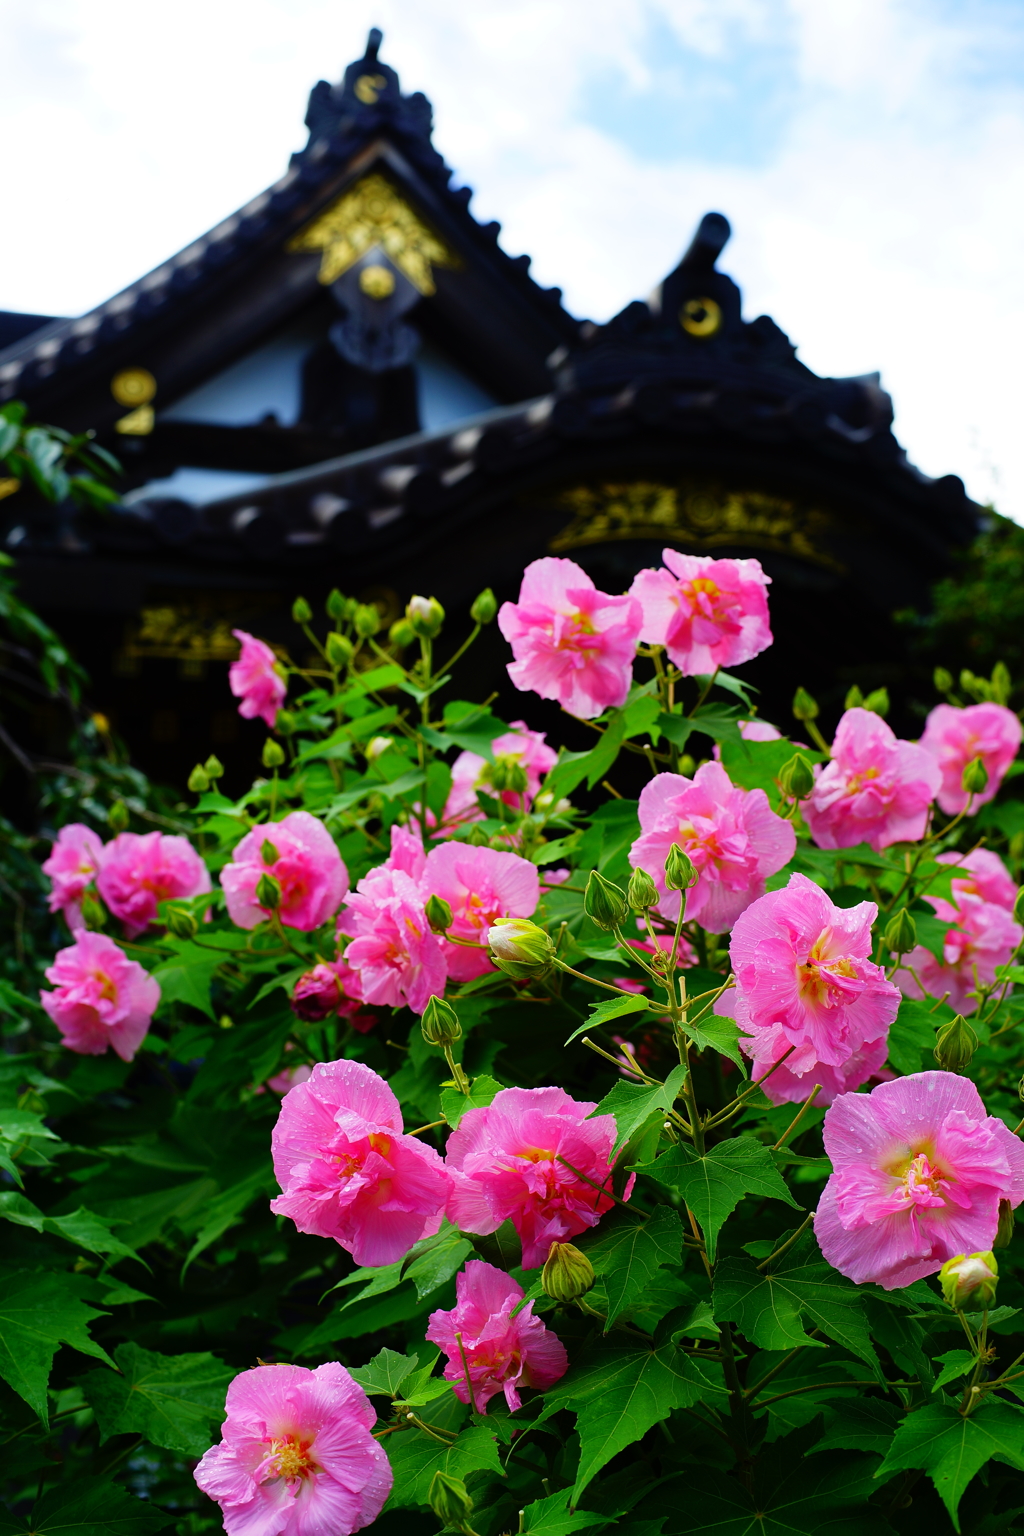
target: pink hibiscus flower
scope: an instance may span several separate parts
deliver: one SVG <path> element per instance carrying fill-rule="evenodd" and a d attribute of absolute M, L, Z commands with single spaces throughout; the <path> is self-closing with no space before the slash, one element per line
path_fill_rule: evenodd
<path fill-rule="evenodd" d="M 292 1068 L 286 1068 L 267 1079 L 266 1088 L 283 1097 L 294 1087 L 309 1080 L 312 1074 L 312 1067 L 305 1062 Z M 257 1088 L 257 1094 L 263 1092 L 262 1088 Z"/>
<path fill-rule="evenodd" d="M 490 1398 L 502 1391 L 511 1413 L 521 1406 L 520 1387 L 547 1388 L 562 1377 L 568 1368 L 568 1356 L 558 1337 L 533 1315 L 532 1300 L 512 1317 L 511 1313 L 525 1295 L 521 1286 L 505 1272 L 481 1261 L 470 1260 L 456 1278 L 457 1304 L 452 1310 L 431 1313 L 425 1338 L 449 1356 L 443 1378 L 453 1383 L 454 1394 L 483 1413 Z M 469 1387 L 465 1384 L 468 1366 Z"/>
<path fill-rule="evenodd" d="M 159 983 L 138 963 L 129 959 L 112 939 L 99 933 L 82 930 L 75 934 L 75 942 L 57 953 L 45 976 L 56 990 L 39 994 L 42 1005 L 61 1033 L 65 1046 L 78 1053 L 100 1055 L 110 1047 L 125 1061 L 132 1060 L 147 1032 L 161 995 Z"/>
<path fill-rule="evenodd" d="M 348 889 L 348 874 L 338 849 L 323 823 L 306 811 L 295 811 L 278 821 L 259 825 L 241 839 L 220 876 L 229 915 L 236 926 L 251 930 L 270 915 L 270 909 L 260 906 L 256 899 L 256 888 L 263 873 L 271 874 L 282 888 L 277 912 L 283 924 L 305 932 L 318 928 L 336 912 Z M 269 857 L 268 843 L 276 856 Z"/>
<path fill-rule="evenodd" d="M 193 1473 L 199 1488 L 220 1505 L 227 1536 L 348 1536 L 377 1520 L 394 1481 L 388 1457 L 371 1434 L 377 1419 L 364 1391 L 338 1362 L 330 1362 L 313 1369 L 284 1364 L 258 1366 L 236 1375 L 228 1389 L 222 1441 L 206 1452 Z"/>
<path fill-rule="evenodd" d="M 271 1211 L 291 1218 L 300 1232 L 331 1238 L 353 1255 L 358 1265 L 379 1266 L 400 1260 L 417 1240 L 438 1233 L 452 1182 L 438 1154 L 428 1145 L 403 1132 L 403 1121 L 397 1098 L 386 1082 L 367 1066 L 352 1059 L 317 1064 L 308 1080 L 292 1088 L 282 1103 L 271 1141 L 275 1175 L 283 1193 L 271 1202 Z"/>
<path fill-rule="evenodd" d="M 80 905 L 82 897 L 95 878 L 103 856 L 103 843 L 96 833 L 85 825 L 75 823 L 61 828 L 47 860 L 42 865 L 43 872 L 51 878 L 49 908 L 51 912 L 62 911 L 72 932 L 82 926 Z"/>
<path fill-rule="evenodd" d="M 642 641 L 665 647 L 672 662 L 687 676 L 707 674 L 748 661 L 772 644 L 766 592 L 769 581 L 757 559 L 719 559 L 687 555 L 671 549 L 663 550 L 664 568 L 640 570 L 629 591 L 643 606 Z"/>
<path fill-rule="evenodd" d="M 630 595 L 610 596 L 598 591 L 589 576 L 572 560 L 547 557 L 530 563 L 524 573 L 518 604 L 503 603 L 498 615 L 499 629 L 512 647 L 515 660 L 507 668 L 512 682 L 522 691 L 535 691 L 542 698 L 557 700 L 569 713 L 589 719 L 625 702 L 632 679 L 632 666 L 642 621 L 641 606 Z"/>
<path fill-rule="evenodd" d="M 345 1018 L 359 1033 L 365 1033 L 376 1024 L 376 1016 L 362 1010 L 362 990 L 358 975 L 342 959 L 331 962 L 322 962 L 300 977 L 293 990 L 290 1001 L 293 1012 L 304 1021 L 315 1022 L 334 1015 Z"/>
<path fill-rule="evenodd" d="M 939 806 L 948 815 L 955 815 L 966 808 L 969 798 L 962 785 L 963 768 L 980 756 L 988 774 L 987 788 L 970 799 L 972 814 L 995 796 L 1020 747 L 1022 736 L 1021 722 L 1013 711 L 992 701 L 959 708 L 941 703 L 929 713 L 920 743 L 934 758 L 941 772 L 941 784 L 937 796 Z"/>
<path fill-rule="evenodd" d="M 823 1130 L 825 1148 L 834 1170 L 819 1201 L 814 1226 L 821 1249 L 829 1264 L 857 1283 L 872 1281 L 891 1291 L 938 1272 L 943 1263 L 956 1255 L 990 1249 L 997 1231 L 1001 1198 L 1016 1206 L 1024 1199 L 1024 1147 L 1002 1121 L 987 1115 L 975 1084 L 953 1072 L 931 1071 L 883 1083 L 867 1094 L 845 1093 L 827 1110 Z"/>
<path fill-rule="evenodd" d="M 189 898 L 211 889 L 210 877 L 204 861 L 185 837 L 154 832 L 145 834 L 123 832 L 104 847 L 97 882 L 99 894 L 113 915 L 122 921 L 128 938 L 136 936 L 157 919 L 159 902 L 176 898 Z"/>
<path fill-rule="evenodd" d="M 338 922 L 338 932 L 351 938 L 344 955 L 346 964 L 356 973 L 358 987 L 365 1002 L 398 1008 L 404 1004 L 421 1015 L 430 996 L 443 996 L 447 975 L 443 942 L 431 931 L 424 911 L 424 898 L 418 885 L 401 870 L 379 866 L 359 882 L 356 892 L 350 895 Z"/>
<path fill-rule="evenodd" d="M 238 710 L 239 715 L 246 719 L 261 718 L 269 728 L 273 728 L 278 710 L 284 702 L 287 692 L 287 684 L 280 665 L 270 647 L 246 632 L 233 629 L 233 636 L 241 643 L 240 657 L 229 667 L 229 684 L 232 694 L 241 700 Z"/>
<path fill-rule="evenodd" d="M 739 916 L 729 949 L 737 986 L 717 1000 L 715 1012 L 734 1018 L 748 1037 L 740 1045 L 755 1064 L 754 1075 L 760 1077 L 793 1046 L 793 1053 L 762 1085 L 773 1103 L 804 1100 L 816 1083 L 823 1088 L 818 1103 L 830 1104 L 836 1096 L 863 1084 L 885 1063 L 889 1028 L 899 1009 L 900 991 L 870 959 L 876 904 L 867 901 L 846 909 L 836 907 L 820 888 L 802 874 L 793 874 L 785 889 L 759 897 Z"/>
<path fill-rule="evenodd" d="M 486 933 L 498 917 L 531 917 L 540 900 L 540 882 L 536 865 L 514 853 L 450 842 L 433 849 L 427 857 L 420 889 L 424 899 L 434 894 L 448 902 L 454 918 L 448 933 L 482 946 L 475 950 L 444 940 L 443 950 L 448 973 L 455 981 L 471 980 L 494 969 L 486 951 Z"/>
<path fill-rule="evenodd" d="M 947 996 L 951 1007 L 962 1015 L 974 1012 L 978 1005 L 977 986 L 989 986 L 995 981 L 997 968 L 1007 964 L 1024 934 L 1024 930 L 1005 908 L 966 894 L 959 897 L 955 907 L 939 898 L 926 898 L 944 920 L 951 918 L 954 924 L 946 932 L 941 963 L 927 948 L 919 945 L 903 958 L 903 967 L 893 976 L 904 995 L 914 998 Z"/>
<path fill-rule="evenodd" d="M 938 855 L 937 862 L 956 866 L 959 872 L 951 882 L 954 899 L 969 895 L 1012 912 L 1018 889 L 1001 858 L 993 851 L 983 848 L 977 848 L 965 854 L 950 850 Z M 927 897 L 940 917 L 956 922 L 957 910 L 953 904 L 939 898 Z"/>
<path fill-rule="evenodd" d="M 588 1118 L 596 1105 L 574 1100 L 558 1087 L 528 1089 L 514 1088 L 500 1090 L 489 1107 L 468 1110 L 447 1142 L 446 1165 L 455 1182 L 447 1214 L 464 1231 L 487 1235 L 510 1218 L 523 1244 L 523 1268 L 543 1265 L 552 1242 L 565 1241 L 593 1226 L 614 1202 L 599 1189 L 611 1179 L 611 1156 L 616 1133 L 613 1115 Z"/>
<path fill-rule="evenodd" d="M 692 780 L 677 774 L 659 774 L 644 787 L 639 800 L 641 835 L 632 845 L 629 856 L 632 867 L 645 869 L 661 893 L 659 911 L 672 920 L 679 914 L 680 892 L 665 889 L 665 862 L 670 848 L 676 844 L 689 856 L 699 877 L 696 885 L 686 893 L 686 915 L 714 933 L 728 930 L 743 910 L 764 891 L 766 878 L 781 869 L 795 853 L 796 837 L 791 823 L 771 811 L 765 791 L 735 788 L 720 764 L 711 762 L 700 767 Z"/>
<path fill-rule="evenodd" d="M 510 730 L 492 741 L 492 750 L 496 764 L 511 763 L 519 765 L 526 772 L 527 784 L 524 792 L 507 789 L 499 791 L 493 787 L 494 765 L 476 753 L 463 750 L 452 766 L 452 787 L 441 819 L 447 826 L 482 819 L 483 813 L 475 796 L 478 789 L 499 799 L 516 810 L 528 811 L 539 791 L 541 780 L 557 761 L 557 753 L 547 746 L 545 733 L 530 730 L 522 721 L 513 723 Z"/>
<path fill-rule="evenodd" d="M 888 724 L 872 711 L 856 708 L 846 711 L 839 724 L 832 747 L 832 759 L 826 766 L 815 765 L 815 788 L 801 809 L 817 846 L 830 849 L 852 847 L 864 841 L 877 851 L 899 841 L 918 841 L 925 832 L 929 808 L 940 787 L 941 774 L 934 759 L 924 746 L 896 738 Z"/>

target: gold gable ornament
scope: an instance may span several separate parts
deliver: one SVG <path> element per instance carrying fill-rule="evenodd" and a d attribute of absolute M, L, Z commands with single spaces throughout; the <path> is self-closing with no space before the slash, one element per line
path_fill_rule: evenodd
<path fill-rule="evenodd" d="M 120 405 L 131 408 L 126 415 L 115 422 L 115 430 L 122 435 L 143 436 L 151 434 L 155 424 L 155 413 L 150 403 L 158 390 L 156 380 L 148 370 L 140 367 L 131 367 L 118 372 L 111 381 L 110 388 L 115 401 Z"/>
<path fill-rule="evenodd" d="M 434 234 L 384 177 L 373 172 L 340 196 L 288 242 L 286 249 L 292 253 L 321 251 L 319 283 L 329 286 L 371 249 L 378 247 L 421 294 L 430 297 L 436 290 L 431 267 L 436 265 L 457 269 L 461 264 L 457 256 Z"/>

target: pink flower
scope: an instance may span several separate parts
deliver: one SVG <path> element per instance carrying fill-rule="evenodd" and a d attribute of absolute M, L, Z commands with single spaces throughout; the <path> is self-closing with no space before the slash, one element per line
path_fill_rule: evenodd
<path fill-rule="evenodd" d="M 456 1278 L 457 1304 L 451 1311 L 435 1311 L 430 1317 L 425 1339 L 439 1346 L 449 1358 L 443 1377 L 452 1383 L 456 1397 L 483 1413 L 490 1398 L 502 1391 L 511 1413 L 521 1406 L 520 1387 L 547 1388 L 562 1377 L 568 1368 L 568 1356 L 558 1337 L 534 1314 L 531 1300 L 514 1317 L 510 1315 L 525 1293 L 511 1276 L 485 1262 L 470 1260 Z M 466 1383 L 467 1366 L 472 1398 Z"/>
<path fill-rule="evenodd" d="M 1012 912 L 1018 892 L 1018 888 L 1000 857 L 994 852 L 984 848 L 977 848 L 965 854 L 951 850 L 937 855 L 937 862 L 956 866 L 960 873 L 951 881 L 954 898 L 971 895 Z M 941 899 L 927 897 L 940 917 L 956 921 L 956 907 Z"/>
<path fill-rule="evenodd" d="M 292 1068 L 286 1068 L 266 1080 L 266 1087 L 275 1093 L 283 1097 L 294 1087 L 309 1080 L 312 1074 L 312 1068 L 307 1064 L 303 1063 Z M 257 1094 L 263 1090 L 257 1089 Z"/>
<path fill-rule="evenodd" d="M 124 1061 L 131 1061 L 147 1033 L 150 1021 L 160 1001 L 160 984 L 136 962 L 129 959 L 112 939 L 99 933 L 80 930 L 72 945 L 59 951 L 44 976 L 56 989 L 52 992 L 40 991 L 40 1002 L 61 1033 L 65 1046 L 78 1053 L 100 1055 L 111 1046 Z"/>
<path fill-rule="evenodd" d="M 308 1022 L 319 1021 L 340 1012 L 343 1000 L 338 963 L 321 962 L 299 978 L 295 985 L 290 999 L 293 1012 L 301 1019 Z"/>
<path fill-rule="evenodd" d="M 738 726 L 742 739 L 762 742 L 782 739 L 780 731 L 771 723 L 761 719 L 754 718 L 747 720 L 739 720 Z"/>
<path fill-rule="evenodd" d="M 96 875 L 103 855 L 103 845 L 99 837 L 85 825 L 75 823 L 61 828 L 48 859 L 42 865 L 42 871 L 50 877 L 51 885 L 48 909 L 52 912 L 62 911 L 72 931 L 81 927 L 80 901 Z"/>
<path fill-rule="evenodd" d="M 775 1103 L 804 1100 L 817 1082 L 824 1089 L 817 1102 L 828 1104 L 837 1096 L 866 1082 L 885 1063 L 889 1028 L 899 1009 L 900 992 L 871 959 L 871 929 L 878 912 L 874 902 L 863 902 L 852 908 L 840 909 L 806 876 L 796 873 L 783 890 L 761 896 L 738 917 L 729 949 L 737 986 L 719 998 L 714 1011 L 732 1017 L 750 1038 L 741 1040 L 742 1049 L 753 1060 L 758 1078 L 793 1046 L 793 1053 L 763 1084 L 764 1093 Z"/>
<path fill-rule="evenodd" d="M 952 1072 L 930 1071 L 880 1084 L 867 1095 L 848 1093 L 838 1098 L 825 1115 L 824 1146 L 834 1168 L 818 1205 L 814 1229 L 827 1262 L 857 1283 L 872 1281 L 891 1291 L 937 1272 L 943 1263 L 956 1255 L 990 1249 L 997 1230 L 999 1201 L 1006 1198 L 1014 1207 L 1024 1199 L 1024 1147 L 1002 1121 L 987 1115 L 976 1086 Z"/>
<path fill-rule="evenodd" d="M 268 645 L 244 631 L 232 630 L 234 636 L 241 644 L 240 656 L 229 668 L 229 684 L 232 694 L 241 700 L 238 712 L 245 719 L 261 718 L 269 728 L 273 728 L 278 710 L 284 702 L 287 692 L 287 684 L 273 651 Z"/>
<path fill-rule="evenodd" d="M 860 708 L 847 710 L 839 723 L 832 749 L 832 760 L 824 767 L 815 765 L 816 787 L 802 809 L 814 841 L 822 848 L 846 848 L 865 842 L 877 851 L 899 841 L 918 841 L 924 834 L 930 805 L 940 787 L 941 775 L 934 759 L 924 746 L 898 739 L 883 719 L 873 712 Z"/>
<path fill-rule="evenodd" d="M 468 1110 L 447 1142 L 446 1165 L 455 1182 L 448 1210 L 449 1218 L 464 1231 L 485 1235 L 510 1218 L 523 1243 L 523 1267 L 529 1269 L 543 1264 L 553 1241 L 565 1241 L 593 1226 L 612 1205 L 612 1199 L 593 1187 L 606 1185 L 611 1175 L 611 1156 L 616 1134 L 614 1116 L 588 1117 L 596 1105 L 574 1100 L 558 1087 L 528 1089 L 514 1088 L 500 1090 L 489 1107 Z M 567 1162 L 590 1182 L 584 1182 L 566 1166 Z"/>
<path fill-rule="evenodd" d="M 765 791 L 735 788 L 719 763 L 705 763 L 691 779 L 670 773 L 658 774 L 641 792 L 639 803 L 641 835 L 632 846 L 628 857 L 633 867 L 646 870 L 661 893 L 660 912 L 673 920 L 679 913 L 680 893 L 665 889 L 665 863 L 670 847 L 677 844 L 688 855 L 699 875 L 698 883 L 686 893 L 686 915 L 714 933 L 729 929 L 742 911 L 764 891 L 766 878 L 783 867 L 795 853 L 796 839 L 792 825 L 771 810 Z"/>
<path fill-rule="evenodd" d="M 425 865 L 425 856 L 421 834 L 414 824 L 406 827 L 396 823 L 392 827 L 390 832 L 391 852 L 383 864 L 370 872 L 369 878 L 375 875 L 399 871 L 407 875 L 414 881 L 419 882 L 422 876 Z"/>
<path fill-rule="evenodd" d="M 122 832 L 104 847 L 97 882 L 99 894 L 113 915 L 123 922 L 128 937 L 135 937 L 158 918 L 158 903 L 175 898 L 189 898 L 211 889 L 210 877 L 204 861 L 185 837 L 154 832 L 145 834 Z"/>
<path fill-rule="evenodd" d="M 995 981 L 997 968 L 1006 965 L 1024 935 L 1024 930 L 1005 909 L 971 895 L 961 895 L 955 908 L 939 898 L 927 898 L 943 919 L 951 917 L 955 923 L 946 933 L 941 964 L 925 946 L 918 946 L 903 958 L 903 966 L 894 977 L 904 995 L 914 998 L 948 996 L 949 1005 L 962 1014 L 972 1013 L 978 1007 L 977 986 L 989 986 Z"/>
<path fill-rule="evenodd" d="M 395 1007 L 406 1005 L 421 1014 L 430 997 L 443 995 L 447 974 L 443 942 L 430 929 L 423 907 L 424 899 L 419 887 L 406 873 L 380 866 L 360 881 L 354 894 L 350 895 L 338 923 L 338 932 L 351 937 L 345 953 L 345 963 L 355 972 L 362 996 L 367 1003 Z"/>
<path fill-rule="evenodd" d="M 772 644 L 766 592 L 769 581 L 757 559 L 719 559 L 687 555 L 671 549 L 663 550 L 664 568 L 640 570 L 630 590 L 643 608 L 642 641 L 665 647 L 672 662 L 688 677 L 747 662 Z"/>
<path fill-rule="evenodd" d="M 388 1457 L 371 1434 L 377 1419 L 364 1391 L 338 1362 L 329 1362 L 311 1370 L 290 1364 L 263 1365 L 239 1373 L 228 1388 L 222 1441 L 206 1452 L 193 1473 L 198 1486 L 220 1505 L 227 1536 L 349 1536 L 377 1520 L 394 1481 Z"/>
<path fill-rule="evenodd" d="M 499 629 L 512 647 L 515 659 L 507 671 L 517 689 L 537 692 L 541 698 L 556 699 L 569 713 L 589 719 L 625 702 L 632 678 L 632 665 L 642 621 L 641 605 L 629 596 L 611 596 L 597 591 L 590 577 L 572 560 L 548 557 L 532 562 L 525 570 L 518 604 L 503 603 L 498 616 Z"/>
<path fill-rule="evenodd" d="M 540 899 L 540 883 L 536 865 L 514 853 L 450 842 L 430 850 L 420 888 L 425 899 L 433 894 L 449 902 L 454 919 L 448 933 L 486 947 L 486 933 L 498 917 L 531 917 Z M 444 940 L 442 945 L 448 973 L 455 981 L 469 980 L 493 970 L 486 948 L 472 949 Z"/>
<path fill-rule="evenodd" d="M 290 1217 L 300 1232 L 331 1238 L 353 1255 L 358 1265 L 379 1266 L 400 1260 L 417 1240 L 438 1233 L 452 1183 L 437 1152 L 414 1137 L 405 1135 L 398 1101 L 388 1084 L 367 1066 L 352 1059 L 316 1064 L 308 1081 L 292 1088 L 282 1103 L 271 1141 L 275 1176 L 284 1193 L 271 1202 L 271 1211 Z"/>
<path fill-rule="evenodd" d="M 295 811 L 278 821 L 259 825 L 241 839 L 221 876 L 229 916 L 238 927 L 251 930 L 270 915 L 270 909 L 261 907 L 256 900 L 256 887 L 263 873 L 271 874 L 281 885 L 280 905 L 277 910 L 283 924 L 305 932 L 318 928 L 336 912 L 348 888 L 348 874 L 337 847 L 323 823 L 306 811 Z M 277 853 L 272 859 L 267 844 Z"/>
<path fill-rule="evenodd" d="M 527 780 L 525 793 L 509 789 L 498 791 L 493 786 L 494 765 L 476 753 L 463 751 L 452 766 L 452 785 L 442 819 L 448 825 L 481 819 L 484 815 L 475 796 L 478 789 L 499 799 L 516 810 L 528 811 L 537 794 L 543 777 L 557 762 L 557 753 L 547 746 L 545 733 L 530 730 L 522 721 L 513 723 L 510 731 L 492 740 L 492 750 L 496 764 L 512 763 L 524 768 Z"/>
<path fill-rule="evenodd" d="M 961 709 L 941 703 L 928 714 L 921 745 L 933 756 L 941 771 L 941 785 L 937 797 L 940 808 L 950 816 L 966 809 L 969 797 L 962 787 L 963 769 L 979 756 L 989 774 L 986 789 L 971 798 L 971 815 L 994 797 L 1021 744 L 1022 726 L 1014 712 L 1002 705 L 987 701 Z"/>

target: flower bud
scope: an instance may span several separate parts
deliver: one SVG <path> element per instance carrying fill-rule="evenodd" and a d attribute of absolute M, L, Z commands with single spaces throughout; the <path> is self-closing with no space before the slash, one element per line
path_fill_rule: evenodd
<path fill-rule="evenodd" d="M 455 1010 L 442 998 L 432 996 L 428 1000 L 421 1018 L 421 1032 L 424 1039 L 428 1044 L 441 1048 L 449 1048 L 462 1037 L 462 1029 Z"/>
<path fill-rule="evenodd" d="M 107 814 L 109 825 L 116 836 L 127 829 L 130 818 L 128 809 L 123 800 L 117 800 L 110 807 Z"/>
<path fill-rule="evenodd" d="M 275 845 L 269 839 L 265 838 L 261 846 L 261 858 L 264 864 L 271 866 L 278 860 L 279 853 Z"/>
<path fill-rule="evenodd" d="M 308 625 L 312 618 L 312 610 L 306 599 L 300 596 L 295 599 L 292 608 L 292 620 L 299 625 Z"/>
<path fill-rule="evenodd" d="M 1009 1199 L 1003 1198 L 999 1201 L 998 1229 L 992 1245 L 993 1249 L 1002 1249 L 1010 1246 L 1014 1232 L 1015 1224 L 1014 1209 Z"/>
<path fill-rule="evenodd" d="M 907 953 L 915 948 L 917 941 L 916 922 L 906 908 L 902 908 L 891 917 L 884 931 L 884 944 L 892 954 L 901 955 Z"/>
<path fill-rule="evenodd" d="M 659 893 L 651 877 L 643 869 L 634 869 L 631 875 L 627 887 L 626 898 L 629 906 L 635 913 L 642 913 L 657 905 L 659 898 Z"/>
<path fill-rule="evenodd" d="M 386 736 L 375 736 L 365 745 L 364 754 L 368 763 L 374 762 L 388 750 L 394 743 L 394 738 Z"/>
<path fill-rule="evenodd" d="M 1013 917 L 1016 922 L 1020 924 L 1024 924 L 1024 887 L 1022 887 L 1016 896 L 1013 908 Z"/>
<path fill-rule="evenodd" d="M 414 595 L 406 607 L 406 617 L 415 634 L 421 638 L 432 639 L 440 633 L 445 617 L 445 611 L 436 599 Z"/>
<path fill-rule="evenodd" d="M 335 631 L 330 631 L 327 636 L 325 643 L 325 649 L 329 665 L 336 670 L 341 670 L 348 666 L 352 659 L 354 652 L 354 647 L 351 641 L 345 636 Z"/>
<path fill-rule="evenodd" d="M 203 767 L 210 780 L 213 781 L 220 777 L 224 774 L 224 767 L 216 756 L 211 754 L 207 759 Z"/>
<path fill-rule="evenodd" d="M 357 635 L 363 639 L 368 638 L 378 632 L 382 626 L 381 616 L 376 606 L 369 604 L 357 604 L 353 617 L 353 622 Z"/>
<path fill-rule="evenodd" d="M 441 1471 L 435 1471 L 428 1491 L 428 1501 L 434 1515 L 441 1521 L 443 1526 L 450 1526 L 458 1530 L 465 1526 L 475 1507 L 463 1480 Z"/>
<path fill-rule="evenodd" d="M 969 795 L 981 794 L 987 786 L 989 777 L 986 767 L 981 757 L 976 757 L 965 765 L 962 775 L 962 787 L 964 792 Z"/>
<path fill-rule="evenodd" d="M 690 753 L 685 753 L 680 756 L 678 765 L 680 774 L 685 777 L 692 778 L 696 771 L 696 762 Z"/>
<path fill-rule="evenodd" d="M 194 793 L 201 794 L 210 788 L 210 778 L 203 765 L 197 764 L 190 773 L 187 782 L 188 789 Z"/>
<path fill-rule="evenodd" d="M 994 701 L 1004 706 L 1006 705 L 1012 691 L 1012 680 L 1008 669 L 1002 661 L 996 663 L 993 669 L 990 686 L 992 695 Z"/>
<path fill-rule="evenodd" d="M 966 1305 L 987 1310 L 994 1302 L 998 1277 L 998 1267 L 992 1250 L 956 1256 L 943 1264 L 939 1272 L 939 1278 L 944 1298 L 951 1307 L 962 1311 Z"/>
<path fill-rule="evenodd" d="M 265 871 L 260 876 L 256 884 L 255 893 L 257 904 L 263 908 L 271 911 L 276 910 L 280 903 L 281 893 L 281 887 L 279 881 L 271 874 Z"/>
<path fill-rule="evenodd" d="M 452 910 L 449 903 L 444 899 L 433 893 L 425 903 L 424 909 L 428 924 L 432 932 L 439 935 L 444 934 L 452 924 L 453 918 Z"/>
<path fill-rule="evenodd" d="M 489 624 L 494 620 L 497 612 L 497 603 L 493 591 L 489 588 L 485 588 L 474 601 L 470 610 L 470 615 L 474 622 L 482 626 Z"/>
<path fill-rule="evenodd" d="M 689 857 L 677 843 L 670 847 L 665 865 L 666 885 L 669 890 L 681 890 L 692 888 L 697 882 L 699 875 Z"/>
<path fill-rule="evenodd" d="M 888 692 L 885 687 L 881 687 L 868 694 L 863 701 L 863 707 L 883 718 L 887 716 L 890 708 L 890 702 Z"/>
<path fill-rule="evenodd" d="M 485 776 L 496 793 L 511 792 L 522 794 L 528 789 L 528 775 L 518 756 L 511 754 L 499 754 L 493 764 L 489 765 Z"/>
<path fill-rule="evenodd" d="M 326 601 L 325 610 L 329 617 L 336 623 L 343 621 L 346 616 L 346 608 L 347 600 L 336 587 L 330 593 Z"/>
<path fill-rule="evenodd" d="M 933 681 L 936 691 L 945 695 L 952 691 L 954 684 L 954 679 L 951 673 L 944 667 L 936 666 L 933 673 Z"/>
<path fill-rule="evenodd" d="M 778 781 L 784 795 L 788 798 L 796 800 L 806 799 L 812 793 L 815 781 L 812 765 L 802 753 L 798 752 L 780 768 Z"/>
<path fill-rule="evenodd" d="M 511 978 L 520 979 L 539 975 L 548 969 L 555 956 L 554 945 L 549 935 L 536 924 L 525 918 L 501 918 L 486 933 L 492 961 Z"/>
<path fill-rule="evenodd" d="M 297 721 L 293 712 L 281 707 L 277 712 L 275 719 L 275 731 L 284 736 L 290 736 L 294 734 L 297 728 Z"/>
<path fill-rule="evenodd" d="M 611 930 L 620 926 L 627 916 L 628 910 L 625 893 L 616 885 L 608 880 L 595 870 L 590 873 L 584 896 L 584 910 L 594 923 L 602 929 Z"/>
<path fill-rule="evenodd" d="M 281 744 L 272 738 L 267 738 L 264 743 L 262 751 L 262 763 L 265 768 L 272 769 L 278 768 L 285 762 L 286 754 Z"/>
<path fill-rule="evenodd" d="M 798 687 L 794 696 L 792 707 L 792 713 L 797 720 L 807 721 L 816 719 L 819 713 L 819 705 L 804 687 Z"/>
<path fill-rule="evenodd" d="M 394 622 L 390 627 L 388 636 L 390 643 L 400 649 L 404 649 L 413 643 L 416 637 L 415 631 L 407 619 L 403 617 Z"/>
<path fill-rule="evenodd" d="M 290 1000 L 291 1007 L 296 1016 L 306 1022 L 318 1022 L 337 1012 L 342 996 L 337 973 L 332 964 L 320 963 L 299 978 L 293 990 Z"/>
<path fill-rule="evenodd" d="M 942 1070 L 964 1073 L 969 1066 L 978 1044 L 978 1033 L 958 1014 L 955 1018 L 938 1031 L 936 1045 L 932 1055 Z"/>
<path fill-rule="evenodd" d="M 183 939 L 189 939 L 195 936 L 198 930 L 198 923 L 193 913 L 186 908 L 178 906 L 168 906 L 166 913 L 166 930 L 175 937 Z"/>
<path fill-rule="evenodd" d="M 107 920 L 107 911 L 94 891 L 88 890 L 83 895 L 80 902 L 80 909 L 84 926 L 90 931 L 98 931 L 103 929 Z"/>
<path fill-rule="evenodd" d="M 864 702 L 864 696 L 859 686 L 855 684 L 847 691 L 844 703 L 844 709 L 847 710 L 862 706 Z"/>
<path fill-rule="evenodd" d="M 981 702 L 985 701 L 989 694 L 989 686 L 987 680 L 977 676 L 969 669 L 961 669 L 960 678 L 960 686 L 962 690 Z"/>
<path fill-rule="evenodd" d="M 548 1255 L 541 1273 L 541 1285 L 545 1295 L 562 1304 L 577 1300 L 593 1287 L 596 1277 L 592 1264 L 585 1254 L 570 1243 L 556 1241 L 551 1243 Z"/>

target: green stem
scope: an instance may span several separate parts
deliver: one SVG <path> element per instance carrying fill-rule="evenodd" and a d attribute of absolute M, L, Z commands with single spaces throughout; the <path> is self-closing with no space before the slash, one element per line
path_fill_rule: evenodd
<path fill-rule="evenodd" d="M 765 1259 L 759 1263 L 756 1267 L 759 1272 L 763 1272 L 797 1242 L 814 1218 L 815 1212 L 810 1211 L 800 1226 L 783 1244 Z"/>

